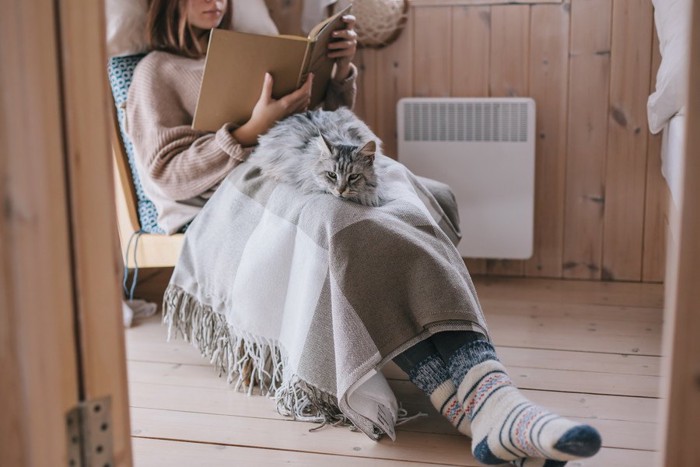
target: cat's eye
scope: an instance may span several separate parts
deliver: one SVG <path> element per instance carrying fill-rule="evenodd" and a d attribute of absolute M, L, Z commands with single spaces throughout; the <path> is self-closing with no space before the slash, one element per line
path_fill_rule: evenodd
<path fill-rule="evenodd" d="M 354 181 L 358 180 L 361 176 L 361 174 L 353 174 L 348 177 L 349 182 L 350 181 Z"/>
<path fill-rule="evenodd" d="M 332 180 L 336 180 L 337 178 L 337 177 L 336 173 L 332 172 L 328 171 L 330 172 L 327 172 L 327 177 L 331 179 Z"/>

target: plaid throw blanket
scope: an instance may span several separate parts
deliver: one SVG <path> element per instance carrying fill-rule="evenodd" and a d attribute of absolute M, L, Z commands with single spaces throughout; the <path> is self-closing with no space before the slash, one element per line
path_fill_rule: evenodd
<path fill-rule="evenodd" d="M 487 330 L 471 279 L 454 244 L 460 236 L 436 200 L 408 169 L 387 157 L 379 156 L 376 163 L 383 172 L 382 184 L 390 195 L 381 207 L 367 207 L 326 194 L 306 194 L 262 176 L 260 170 L 249 163 L 242 164 L 225 179 L 187 231 L 183 250 L 165 295 L 164 318 L 171 334 L 179 334 L 196 344 L 236 387 L 253 391 L 252 380 L 263 394 L 273 395 L 282 414 L 309 421 L 352 424 L 374 439 L 384 432 L 393 439 L 399 412 L 397 401 L 379 369 L 384 363 L 429 335 L 444 330 Z"/>

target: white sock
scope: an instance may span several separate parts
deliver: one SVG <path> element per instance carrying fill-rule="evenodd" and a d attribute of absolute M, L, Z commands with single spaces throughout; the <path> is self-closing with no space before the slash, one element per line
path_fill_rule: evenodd
<path fill-rule="evenodd" d="M 464 368 L 468 368 L 457 388 L 458 399 L 470 421 L 473 442 L 472 451 L 476 459 L 485 464 L 494 465 L 523 458 L 543 458 L 561 461 L 593 456 L 600 449 L 601 439 L 597 431 L 588 425 L 572 422 L 535 405 L 523 396 L 513 384 L 501 363 L 490 358 L 473 365 L 469 364 L 480 360 L 478 346 L 487 342 L 478 342 L 466 346 L 451 357 L 449 365 L 453 378 L 462 374 Z"/>

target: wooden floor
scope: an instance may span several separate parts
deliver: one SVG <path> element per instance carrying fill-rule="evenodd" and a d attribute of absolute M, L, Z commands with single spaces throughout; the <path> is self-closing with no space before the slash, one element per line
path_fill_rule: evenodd
<path fill-rule="evenodd" d="M 663 287 L 657 284 L 611 283 L 528 279 L 475 279 L 476 286 L 500 356 L 516 383 L 530 399 L 563 415 L 596 426 L 603 436 L 603 450 L 591 460 L 569 462 L 568 466 L 641 467 L 658 465 L 656 456 Z M 126 331 L 135 466 L 272 466 L 281 465 L 320 466 L 353 466 L 478 465 L 470 455 L 469 440 L 459 434 L 433 410 L 428 401 L 393 364 L 384 371 L 401 402 L 409 412 L 423 411 L 430 414 L 399 427 L 396 443 L 387 438 L 375 443 L 360 433 L 330 426 L 313 433 L 308 431 L 313 425 L 288 420 L 277 414 L 271 400 L 258 396 L 251 397 L 232 391 L 193 347 L 180 341 L 165 342 L 166 330 L 155 318 Z"/>

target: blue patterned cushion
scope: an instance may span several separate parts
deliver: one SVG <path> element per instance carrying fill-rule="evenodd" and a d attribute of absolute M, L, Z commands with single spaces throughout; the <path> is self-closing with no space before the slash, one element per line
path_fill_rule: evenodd
<path fill-rule="evenodd" d="M 127 156 L 137 199 L 137 209 L 142 231 L 148 233 L 164 234 L 165 232 L 157 225 L 157 212 L 153 203 L 144 192 L 134 162 L 134 148 L 124 129 L 125 113 L 125 106 L 129 87 L 131 83 L 134 69 L 145 54 L 139 54 L 129 56 L 113 57 L 109 59 L 108 72 L 115 104 L 117 108 L 117 115 L 121 137 Z"/>

